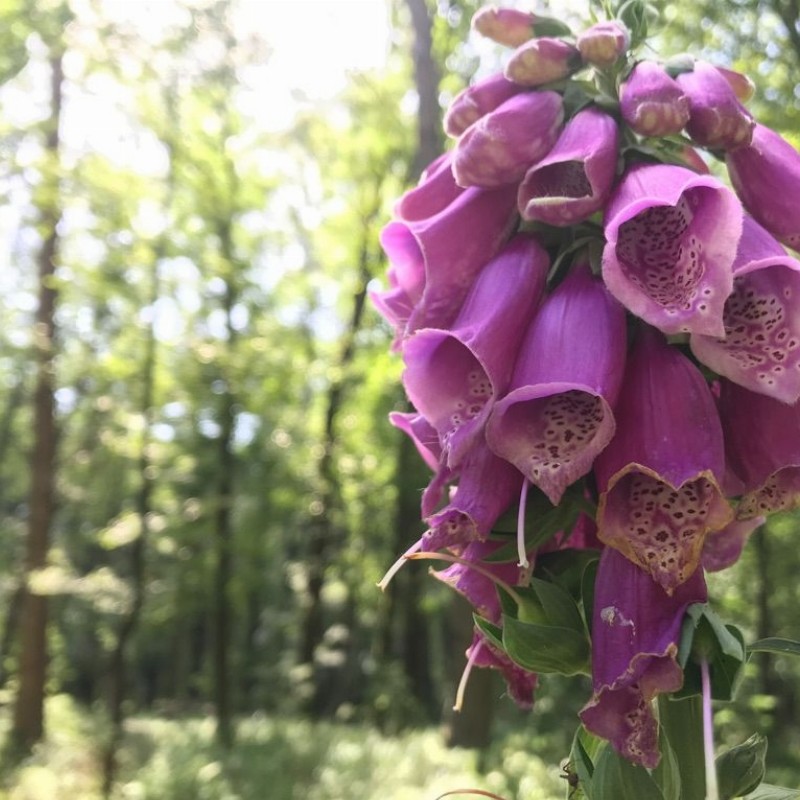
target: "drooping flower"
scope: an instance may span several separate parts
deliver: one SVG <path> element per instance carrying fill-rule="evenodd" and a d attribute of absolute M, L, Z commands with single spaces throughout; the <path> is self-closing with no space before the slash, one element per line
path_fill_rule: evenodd
<path fill-rule="evenodd" d="M 472 188 L 463 191 L 447 206 L 432 216 L 412 221 L 394 220 L 384 227 L 381 236 L 381 243 L 395 271 L 389 274 L 391 284 L 394 278 L 395 284 L 386 295 L 376 294 L 372 298 L 387 308 L 390 297 L 392 304 L 388 312 L 395 314 L 402 324 L 402 313 L 411 305 L 404 332 L 405 336 L 421 327 L 444 327 L 454 320 L 477 274 L 502 247 L 516 222 L 516 186 L 508 186 L 492 190 Z"/>
<path fill-rule="evenodd" d="M 637 165 L 628 170 L 609 201 L 605 217 L 606 244 L 603 255 L 603 276 L 610 291 L 634 314 L 667 333 L 689 332 L 719 336 L 724 335 L 723 308 L 733 284 L 732 266 L 742 228 L 742 209 L 734 194 L 711 175 L 701 175 L 680 166 L 662 165 Z"/>
<path fill-rule="evenodd" d="M 677 661 L 678 641 L 685 611 L 690 604 L 704 602 L 708 597 L 701 568 L 697 570 L 670 596 L 644 571 L 613 549 L 609 548 L 602 553 L 596 581 L 592 631 L 592 651 L 593 697 L 580 713 L 581 720 L 589 731 L 608 740 L 620 754 L 634 763 L 652 769 L 659 763 L 658 724 L 653 714 L 651 701 L 658 694 L 676 691 L 683 685 L 683 673 Z"/>
<path fill-rule="evenodd" d="M 576 47 L 560 39 L 548 37 L 541 37 L 529 41 L 517 48 L 506 65 L 504 73 L 507 78 L 520 86 L 535 87 L 566 77 L 581 66 L 582 60 L 579 52 Z"/>
<path fill-rule="evenodd" d="M 676 79 L 689 101 L 690 116 L 686 128 L 692 139 L 700 145 L 711 148 L 732 149 L 750 144 L 755 124 L 753 118 L 738 99 L 728 80 L 714 66 L 702 61 L 697 61 L 693 70 L 679 74 Z"/>
<path fill-rule="evenodd" d="M 693 574 L 698 567 L 705 534 L 723 528 L 734 516 L 719 487 L 724 474 L 725 463 L 722 429 L 713 396 L 701 372 L 676 348 L 669 345 L 654 329 L 643 329 L 628 361 L 625 377 L 616 410 L 617 435 L 595 461 L 595 475 L 600 493 L 597 516 L 599 538 L 651 574 L 667 592 L 673 592 Z"/>
<path fill-rule="evenodd" d="M 529 319 L 540 299 L 549 266 L 548 255 L 534 237 L 520 233 L 480 272 L 452 328 L 426 328 L 418 331 L 406 341 L 403 356 L 406 366 L 402 379 L 409 399 L 438 432 L 447 463 L 452 467 L 456 466 L 480 436 L 493 403 L 506 389 L 514 364 L 514 359 Z"/>
<path fill-rule="evenodd" d="M 458 184 L 463 187 L 476 186 L 488 188 L 520 181 L 529 166 L 550 151 L 557 138 L 563 119 L 563 105 L 559 93 L 548 91 L 518 93 L 480 119 L 464 132 L 455 149 L 453 160 L 453 173 Z"/>
<path fill-rule="evenodd" d="M 559 226 L 571 225 L 586 219 L 601 208 L 611 191 L 617 164 L 619 134 L 616 122 L 608 115 L 596 108 L 587 108 L 577 113 L 564 128 L 552 150 L 528 170 L 519 189 L 518 202 L 521 215 L 525 220 L 535 220 Z"/>
<path fill-rule="evenodd" d="M 767 519 L 763 516 L 758 516 L 745 520 L 735 520 L 720 531 L 709 534 L 706 538 L 702 553 L 702 567 L 708 572 L 720 571 L 728 568 L 738 561 L 745 544 L 754 531 L 763 525 Z"/>
<path fill-rule="evenodd" d="M 597 67 L 604 68 L 612 66 L 628 49 L 630 42 L 630 34 L 623 24 L 618 21 L 604 21 L 596 23 L 580 34 L 577 38 L 577 47 L 584 61 Z"/>
<path fill-rule="evenodd" d="M 699 360 L 721 375 L 753 391 L 765 394 L 787 403 L 793 403 L 800 399 L 800 318 L 796 311 L 800 296 L 800 262 L 788 256 L 780 244 L 750 217 L 746 217 L 733 269 L 734 287 L 725 304 L 723 315 L 725 338 L 694 335 L 690 338 L 692 351 Z"/>
<path fill-rule="evenodd" d="M 444 129 L 449 136 L 457 138 L 473 124 L 485 115 L 495 109 L 515 95 L 523 91 L 523 87 L 509 80 L 501 72 L 489 76 L 464 89 L 454 98 L 444 116 Z"/>
<path fill-rule="evenodd" d="M 726 454 L 730 468 L 743 484 L 743 495 L 737 508 L 737 518 L 742 520 L 800 507 L 800 403 L 788 405 L 763 394 L 752 392 L 726 380 L 721 380 L 719 407 L 725 435 Z"/>
<path fill-rule="evenodd" d="M 530 326 L 521 347 L 507 395 L 496 403 L 487 424 L 487 442 L 494 451 L 513 464 L 556 505 L 568 486 L 591 469 L 594 458 L 610 441 L 615 429 L 613 408 L 624 370 L 626 339 L 624 310 L 608 293 L 599 279 L 593 278 L 586 264 L 579 264 L 559 287 L 546 299 Z"/>
<path fill-rule="evenodd" d="M 682 89 L 660 64 L 650 61 L 642 61 L 637 64 L 622 85 L 620 91 L 620 109 L 623 119 L 631 129 L 643 136 L 667 136 L 679 133 L 689 121 L 689 104 L 688 99 Z"/>
<path fill-rule="evenodd" d="M 449 547 L 459 551 L 475 540 L 485 540 L 496 522 L 518 496 L 521 475 L 513 466 L 490 451 L 483 440 L 478 440 L 459 467 L 457 488 L 445 507 L 426 519 L 429 528 L 420 540 L 421 551 L 434 551 Z"/>
<path fill-rule="evenodd" d="M 800 248 L 800 153 L 780 135 L 765 126 L 757 124 L 754 131 L 751 144 L 728 152 L 726 160 L 731 182 L 749 213 L 781 242 L 795 249 Z"/>

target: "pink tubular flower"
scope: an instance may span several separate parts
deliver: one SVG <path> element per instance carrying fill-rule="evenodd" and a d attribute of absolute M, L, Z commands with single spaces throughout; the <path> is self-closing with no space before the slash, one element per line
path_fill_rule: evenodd
<path fill-rule="evenodd" d="M 527 220 L 535 220 L 559 226 L 571 225 L 586 219 L 601 208 L 611 191 L 617 164 L 619 137 L 617 124 L 610 116 L 595 108 L 587 108 L 576 114 L 565 127 L 552 150 L 548 154 L 529 169 L 519 189 L 518 204 L 522 217 Z"/>
<path fill-rule="evenodd" d="M 752 117 L 739 101 L 726 78 L 714 66 L 698 60 L 692 71 L 679 74 L 676 80 L 688 98 L 690 114 L 687 131 L 693 140 L 703 146 L 712 148 L 733 149 L 750 144 L 755 123 Z"/>
<path fill-rule="evenodd" d="M 667 595 L 648 574 L 612 549 L 607 549 L 602 553 L 596 583 L 592 631 L 592 647 L 593 697 L 580 713 L 581 720 L 589 731 L 608 740 L 621 755 L 634 763 L 649 768 L 656 767 L 660 758 L 658 744 L 658 724 L 653 715 L 651 701 L 657 694 L 677 691 L 683 684 L 683 673 L 677 661 L 678 643 L 683 618 L 689 604 L 707 601 L 707 592 L 701 568 L 697 570 L 671 595 Z"/>
<path fill-rule="evenodd" d="M 506 78 L 503 74 L 496 73 L 466 88 L 455 97 L 444 116 L 444 130 L 450 137 L 458 137 L 478 120 L 501 105 L 515 95 L 523 91 L 522 87 Z"/>
<path fill-rule="evenodd" d="M 615 437 L 595 461 L 595 473 L 600 494 L 597 516 L 599 538 L 648 572 L 670 594 L 697 570 L 706 533 L 723 528 L 734 516 L 719 487 L 725 468 L 722 430 L 714 399 L 702 374 L 678 349 L 668 345 L 662 336 L 652 329 L 643 329 L 630 357 L 616 410 L 617 430 Z"/>
<path fill-rule="evenodd" d="M 534 34 L 534 25 L 537 17 L 532 13 L 509 8 L 498 8 L 494 6 L 488 6 L 478 10 L 471 20 L 471 27 L 478 33 L 500 44 L 512 47 L 517 47 L 530 39 Z"/>
<path fill-rule="evenodd" d="M 434 551 L 446 548 L 453 548 L 459 551 L 475 540 L 485 540 L 495 523 L 517 497 L 521 480 L 519 472 L 510 464 L 492 453 L 483 441 L 479 439 L 466 457 L 459 470 L 458 486 L 448 504 L 441 510 L 425 519 L 430 529 L 420 539 L 421 551 Z"/>
<path fill-rule="evenodd" d="M 762 394 L 752 392 L 728 381 L 722 379 L 719 406 L 725 437 L 726 453 L 731 470 L 743 483 L 743 495 L 737 509 L 737 518 L 742 520 L 800 507 L 800 403 L 787 405 Z"/>
<path fill-rule="evenodd" d="M 513 239 L 496 258 L 482 270 L 451 329 L 427 328 L 418 331 L 406 341 L 402 356 L 406 364 L 403 380 L 409 399 L 438 432 L 448 465 L 454 468 L 481 434 L 493 403 L 506 389 L 513 367 L 513 361 L 529 319 L 540 299 L 549 266 L 548 255 L 532 236 L 520 234 Z"/>
<path fill-rule="evenodd" d="M 474 636 L 472 644 L 466 653 L 469 665 L 474 666 L 497 669 L 504 677 L 509 695 L 519 707 L 526 710 L 532 708 L 534 703 L 534 694 L 538 679 L 537 674 L 526 670 L 516 664 L 503 652 L 494 647 L 484 636 L 481 632 L 476 630 Z"/>
<path fill-rule="evenodd" d="M 615 429 L 613 406 L 616 400 L 624 369 L 626 339 L 624 310 L 606 291 L 601 281 L 592 277 L 587 265 L 579 265 L 545 301 L 528 330 L 515 366 L 509 393 L 494 406 L 487 427 L 487 442 L 494 451 L 513 464 L 534 484 L 541 488 L 553 504 L 557 504 L 568 486 L 590 470 L 595 457 L 610 441 Z"/>
<path fill-rule="evenodd" d="M 751 79 L 745 74 L 726 68 L 718 66 L 714 68 L 720 73 L 730 86 L 738 100 L 744 103 L 751 99 L 755 92 L 755 85 Z"/>
<path fill-rule="evenodd" d="M 566 77 L 581 66 L 581 57 L 577 48 L 560 39 L 545 37 L 541 37 L 529 41 L 517 48 L 505 68 L 505 76 L 516 84 L 527 87 L 536 87 Z"/>
<path fill-rule="evenodd" d="M 579 35 L 577 39 L 577 47 L 584 61 L 597 67 L 604 68 L 612 66 L 628 49 L 630 42 L 630 35 L 627 29 L 619 21 L 603 21 L 595 24 Z"/>
<path fill-rule="evenodd" d="M 395 204 L 394 213 L 397 218 L 408 222 L 421 220 L 432 216 L 449 206 L 464 190 L 457 185 L 452 175 L 452 153 L 446 153 L 435 160 L 424 172 L 417 186 L 403 194 Z"/>
<path fill-rule="evenodd" d="M 461 136 L 454 152 L 453 172 L 459 186 L 495 187 L 520 180 L 529 166 L 547 153 L 556 141 L 563 119 L 563 107 L 560 95 L 555 92 L 543 91 L 539 92 L 525 92 L 514 96 L 476 122 Z"/>
<path fill-rule="evenodd" d="M 477 274 L 504 244 L 516 222 L 516 186 L 493 190 L 469 189 L 462 192 L 447 206 L 430 217 L 411 221 L 395 220 L 386 225 L 381 234 L 381 243 L 393 267 L 389 272 L 390 288 L 389 292 L 373 294 L 373 302 L 396 318 L 398 330 L 405 321 L 405 327 L 401 334 L 407 335 L 421 327 L 444 327 L 454 320 Z"/>
<path fill-rule="evenodd" d="M 795 403 L 800 397 L 800 316 L 795 312 L 800 298 L 800 262 L 788 256 L 778 242 L 750 217 L 745 217 L 742 235 L 733 267 L 734 283 L 733 291 L 726 301 L 723 314 L 725 338 L 696 335 L 691 336 L 692 351 L 699 360 L 721 375 L 753 391 L 768 395 L 786 403 Z"/>
<path fill-rule="evenodd" d="M 609 201 L 605 217 L 606 244 L 603 255 L 603 277 L 611 293 L 634 314 L 667 333 L 689 332 L 717 336 L 724 336 L 723 307 L 733 285 L 732 266 L 742 228 L 742 209 L 734 194 L 715 178 L 672 165 L 638 165 L 628 170 Z"/>
<path fill-rule="evenodd" d="M 621 87 L 620 94 L 620 111 L 625 122 L 633 130 L 643 136 L 665 136 L 677 134 L 684 128 L 689 119 L 689 101 L 680 86 L 669 75 L 661 65 L 650 61 L 642 61 L 637 64 Z"/>
<path fill-rule="evenodd" d="M 727 166 L 731 181 L 744 206 L 753 217 L 780 241 L 796 250 L 800 245 L 800 153 L 777 133 L 762 125 L 756 125 L 750 145 L 727 153 Z"/>

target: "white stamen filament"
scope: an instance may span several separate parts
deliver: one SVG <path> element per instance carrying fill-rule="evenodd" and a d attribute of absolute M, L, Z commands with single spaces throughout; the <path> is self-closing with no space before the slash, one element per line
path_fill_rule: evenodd
<path fill-rule="evenodd" d="M 421 546 L 421 540 L 419 540 L 400 556 L 389 569 L 380 581 L 376 585 L 384 592 L 391 580 L 407 561 L 409 557 L 420 550 Z"/>
<path fill-rule="evenodd" d="M 484 641 L 480 640 L 471 652 L 461 677 L 456 694 L 455 702 L 453 707 L 453 711 L 460 712 L 462 707 L 467 684 L 475 662 L 480 652 L 484 645 Z"/>
<path fill-rule="evenodd" d="M 528 568 L 530 563 L 527 557 L 525 542 L 525 519 L 528 489 L 531 483 L 526 475 L 523 480 L 519 503 L 519 507 L 517 525 L 517 546 L 519 559 L 518 564 L 519 567 Z"/>
<path fill-rule="evenodd" d="M 707 660 L 703 658 L 700 663 L 702 686 L 704 746 L 706 789 L 706 800 L 719 800 L 719 795 L 714 754 L 713 721 L 711 699 L 711 692 L 709 668 Z"/>

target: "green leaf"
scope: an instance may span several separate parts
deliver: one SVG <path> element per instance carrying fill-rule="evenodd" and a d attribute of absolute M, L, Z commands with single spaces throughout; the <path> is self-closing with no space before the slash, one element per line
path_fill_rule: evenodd
<path fill-rule="evenodd" d="M 534 576 L 553 580 L 568 592 L 576 601 L 582 598 L 582 582 L 584 570 L 588 564 L 599 561 L 599 551 L 592 549 L 583 549 L 579 550 L 569 548 L 544 554 L 538 557 Z"/>
<path fill-rule="evenodd" d="M 533 26 L 533 37 L 554 37 L 571 36 L 572 32 L 569 26 L 556 18 L 536 15 L 536 20 Z"/>
<path fill-rule="evenodd" d="M 594 760 L 605 745 L 605 741 L 591 734 L 581 725 L 578 729 L 573 739 L 567 771 L 568 775 L 573 775 L 568 794 L 569 800 L 595 800 L 592 782 L 594 770 Z M 599 796 L 596 800 L 602 800 Z"/>
<path fill-rule="evenodd" d="M 664 728 L 660 727 L 659 745 L 661 754 L 661 758 L 657 767 L 652 771 L 652 776 L 662 792 L 664 800 L 681 800 L 682 784 L 680 770 L 677 757 Z"/>
<path fill-rule="evenodd" d="M 778 655 L 785 655 L 800 656 L 800 642 L 788 639 L 773 637 L 758 640 L 747 647 L 748 653 L 759 652 L 771 653 Z"/>
<path fill-rule="evenodd" d="M 755 790 L 763 779 L 765 772 L 765 761 L 767 749 L 767 741 L 765 737 L 759 734 L 755 734 L 743 743 L 728 750 L 717 757 L 716 762 L 719 784 L 719 791 L 721 800 L 730 800 L 747 794 Z"/>
<path fill-rule="evenodd" d="M 632 764 L 620 755 L 610 746 L 606 745 L 595 763 L 592 784 L 593 797 L 602 800 L 665 800 L 664 795 L 654 779 L 646 769 Z"/>
<path fill-rule="evenodd" d="M 588 639 L 573 629 L 526 623 L 505 615 L 503 615 L 503 647 L 505 651 L 514 662 L 526 669 L 541 673 L 559 673 L 564 675 L 589 674 L 589 662 L 590 648 Z"/>
<path fill-rule="evenodd" d="M 530 588 L 535 592 L 545 616 L 547 624 L 557 627 L 570 628 L 583 634 L 586 629 L 576 602 L 569 593 L 555 583 L 542 580 L 534 577 L 531 581 Z M 533 621 L 525 619 L 520 615 L 520 621 Z"/>
<path fill-rule="evenodd" d="M 595 559 L 585 565 L 581 581 L 581 596 L 585 621 L 587 629 L 591 636 L 594 604 L 594 591 L 599 563 L 599 559 Z"/>
<path fill-rule="evenodd" d="M 745 796 L 745 800 L 800 800 L 800 791 L 792 789 L 765 784 L 762 784 L 753 792 Z"/>
<path fill-rule="evenodd" d="M 500 650 L 504 650 L 503 639 L 503 633 L 501 628 L 477 614 L 473 614 L 473 619 L 477 628 L 484 634 L 489 642 Z"/>

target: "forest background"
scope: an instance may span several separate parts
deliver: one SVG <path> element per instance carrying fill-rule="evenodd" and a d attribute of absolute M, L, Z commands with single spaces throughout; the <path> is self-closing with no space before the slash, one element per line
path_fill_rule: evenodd
<path fill-rule="evenodd" d="M 0 1 L 0 732 L 4 743 L 0 797 L 18 800 L 117 798 L 326 800 L 425 797 L 468 785 L 523 800 L 563 797 L 567 788 L 559 770 L 589 688 L 578 681 L 544 681 L 532 715 L 517 713 L 494 673 L 475 671 L 461 715 L 448 713 L 472 629 L 468 607 L 415 563 L 402 570 L 383 595 L 374 586 L 387 567 L 419 534 L 419 493 L 428 477 L 412 446 L 385 418 L 403 406 L 399 359 L 389 353 L 390 333 L 366 300 L 386 268 L 377 238 L 395 199 L 445 146 L 440 119 L 448 101 L 474 76 L 498 65 L 500 52 L 467 36 L 475 0 L 142 0 Z M 760 89 L 752 103 L 760 119 L 800 145 L 800 7 L 795 0 L 680 0 L 665 4 L 661 42 L 751 74 Z M 736 568 L 715 579 L 711 589 L 724 613 L 753 635 L 799 637 L 798 516 L 784 513 L 754 536 Z M 734 744 L 758 729 L 770 737 L 769 780 L 800 787 L 800 672 L 789 660 L 753 659 L 737 703 L 716 714 L 721 739 Z M 554 15 L 586 17 L 587 6 L 577 0 L 550 8 Z"/>

